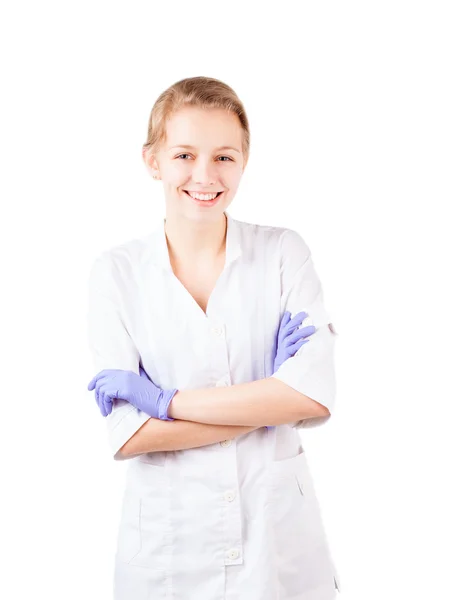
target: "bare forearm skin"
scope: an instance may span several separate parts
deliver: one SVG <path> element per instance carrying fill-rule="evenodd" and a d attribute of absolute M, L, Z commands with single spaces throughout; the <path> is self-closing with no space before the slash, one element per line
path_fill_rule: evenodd
<path fill-rule="evenodd" d="M 120 451 L 121 456 L 132 456 L 149 452 L 179 450 L 194 448 L 216 443 L 227 439 L 231 439 L 259 428 L 255 426 L 239 426 L 206 424 L 182 420 L 166 421 L 154 418 L 150 418 L 124 445 Z"/>
<path fill-rule="evenodd" d="M 321 417 L 328 414 L 328 409 L 314 400 L 292 388 L 283 382 L 272 377 L 241 384 L 237 384 L 227 387 L 217 387 L 178 391 L 174 396 L 169 406 L 168 414 L 171 418 L 217 425 L 233 425 L 254 426 L 277 425 L 314 417 Z"/>

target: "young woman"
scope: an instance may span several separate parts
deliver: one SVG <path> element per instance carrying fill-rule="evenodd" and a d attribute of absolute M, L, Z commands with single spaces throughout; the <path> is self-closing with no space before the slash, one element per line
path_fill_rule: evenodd
<path fill-rule="evenodd" d="M 232 218 L 227 211 L 236 193 L 249 156 L 250 138 L 248 120 L 241 101 L 229 86 L 213 78 L 199 77 L 180 80 L 160 95 L 151 112 L 143 157 L 151 176 L 162 181 L 167 215 L 150 234 L 102 252 L 93 263 L 89 280 L 88 334 L 96 372 L 87 389 L 94 390 L 101 413 L 106 418 L 112 454 L 116 460 L 129 460 L 115 562 L 114 595 L 116 600 L 325 600 L 335 597 L 337 577 L 298 428 L 320 425 L 328 420 L 335 401 L 334 347 L 336 334 L 324 306 L 322 288 L 307 245 L 298 233 L 288 228 L 247 223 Z"/>

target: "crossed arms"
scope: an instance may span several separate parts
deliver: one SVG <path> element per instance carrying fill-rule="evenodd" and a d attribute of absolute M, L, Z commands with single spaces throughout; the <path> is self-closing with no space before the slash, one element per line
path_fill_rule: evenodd
<path fill-rule="evenodd" d="M 126 458 L 148 452 L 178 450 L 199 447 L 236 437 L 267 425 L 276 425 L 302 419 L 324 417 L 330 413 L 327 408 L 281 381 L 271 377 L 256 381 L 231 386 L 179 391 L 171 401 L 169 414 L 175 421 L 167 421 L 151 418 L 143 424 L 119 451 L 121 457 Z"/>

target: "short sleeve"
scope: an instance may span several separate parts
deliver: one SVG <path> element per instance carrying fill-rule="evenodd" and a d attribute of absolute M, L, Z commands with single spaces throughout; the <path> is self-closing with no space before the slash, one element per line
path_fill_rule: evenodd
<path fill-rule="evenodd" d="M 130 370 L 139 374 L 139 354 L 126 328 L 121 315 L 119 299 L 119 294 L 113 274 L 113 261 L 108 252 L 104 252 L 96 258 L 90 269 L 88 290 L 87 335 L 94 368 L 94 372 L 91 377 L 104 369 L 117 369 Z M 119 454 L 119 450 L 150 417 L 123 399 L 114 399 L 112 411 L 105 419 L 107 426 L 109 442 L 114 460 L 122 460 L 126 458 Z"/>
<path fill-rule="evenodd" d="M 330 317 L 324 305 L 322 286 L 314 266 L 310 249 L 298 232 L 286 228 L 281 237 L 281 315 L 287 310 L 293 316 L 302 310 L 309 315 L 300 326 L 315 325 L 316 331 L 294 356 L 287 359 L 272 376 L 328 408 L 330 415 L 301 420 L 293 424 L 294 428 L 316 427 L 328 421 L 334 408 L 336 392 L 336 381 L 334 361 L 334 351 L 337 334 Z"/>

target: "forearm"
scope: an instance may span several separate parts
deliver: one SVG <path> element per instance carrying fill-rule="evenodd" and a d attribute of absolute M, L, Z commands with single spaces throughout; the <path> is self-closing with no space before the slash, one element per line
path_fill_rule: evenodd
<path fill-rule="evenodd" d="M 124 456 L 138 455 L 149 452 L 179 450 L 199 447 L 219 442 L 227 439 L 231 439 L 259 428 L 255 426 L 238 426 L 205 424 L 177 419 L 173 421 L 167 421 L 151 418 L 125 443 L 120 452 Z"/>
<path fill-rule="evenodd" d="M 323 416 L 329 412 L 324 406 L 275 378 L 270 377 L 261 380 L 225 387 L 215 387 L 180 391 L 175 394 L 169 406 L 168 415 L 174 419 L 217 425 L 259 426 L 285 424 L 303 419 Z"/>

